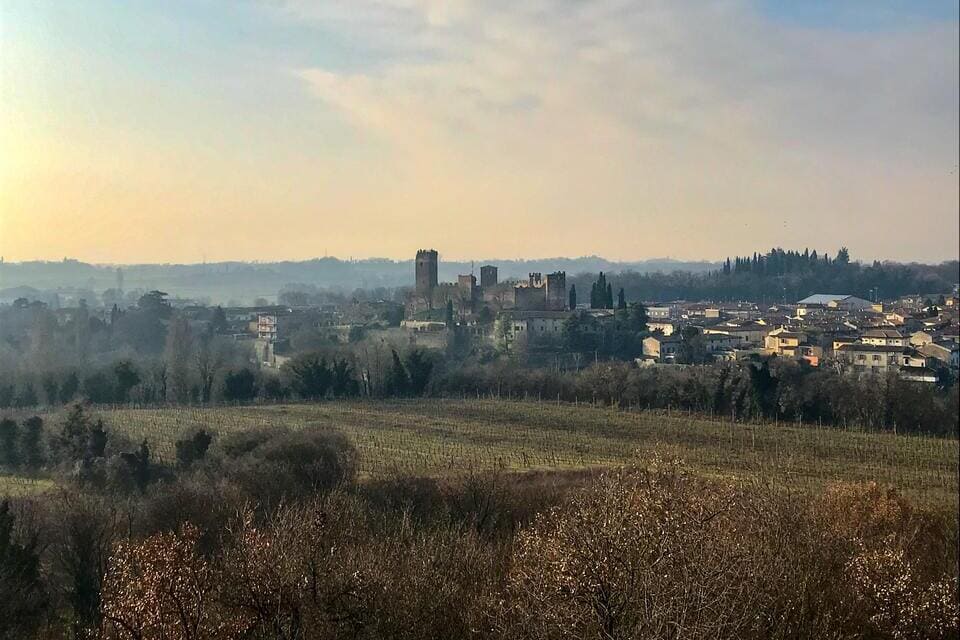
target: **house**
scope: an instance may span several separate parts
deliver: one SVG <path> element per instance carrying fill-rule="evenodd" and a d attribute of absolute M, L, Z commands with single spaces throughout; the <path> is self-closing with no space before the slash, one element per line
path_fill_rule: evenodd
<path fill-rule="evenodd" d="M 668 320 L 671 318 L 676 316 L 675 307 L 671 305 L 660 305 L 656 306 L 650 306 L 646 308 L 648 317 L 651 320 Z"/>
<path fill-rule="evenodd" d="M 893 370 L 897 370 L 901 363 L 904 351 L 904 347 L 855 343 L 856 344 L 841 345 L 836 353 L 838 361 L 846 365 L 859 373 L 883 373 Z"/>
<path fill-rule="evenodd" d="M 956 342 L 948 341 L 937 341 L 923 344 L 919 347 L 918 351 L 925 356 L 936 360 L 951 368 L 956 368 L 960 367 L 960 346 Z"/>
<path fill-rule="evenodd" d="M 792 357 L 796 356 L 800 345 L 805 343 L 807 338 L 805 333 L 792 331 L 782 327 L 768 333 L 764 341 L 765 350 L 772 355 Z"/>
<path fill-rule="evenodd" d="M 445 322 L 435 321 L 402 320 L 400 324 L 401 328 L 414 333 L 437 332 L 441 332 L 446 330 L 447 326 Z"/>
<path fill-rule="evenodd" d="M 647 327 L 650 332 L 655 332 L 659 331 L 664 336 L 670 336 L 677 332 L 678 328 L 675 322 L 667 320 L 648 320 Z"/>
<path fill-rule="evenodd" d="M 715 333 L 703 333 L 702 337 L 705 348 L 708 353 L 713 354 L 724 351 L 731 351 L 741 343 L 740 337 L 725 334 Z"/>
<path fill-rule="evenodd" d="M 805 361 L 814 367 L 818 367 L 823 357 L 823 351 L 822 347 L 816 345 L 802 344 L 797 348 L 795 357 L 799 360 Z"/>
<path fill-rule="evenodd" d="M 896 326 L 900 326 L 904 325 L 907 320 L 908 316 L 904 314 L 899 312 L 894 311 L 892 312 L 885 312 L 883 316 L 885 321 L 892 325 Z"/>
<path fill-rule="evenodd" d="M 836 309 L 849 312 L 870 310 L 874 309 L 875 304 L 870 301 L 848 294 L 815 294 L 798 301 L 797 315 L 801 317 L 813 310 L 818 309 Z"/>
<path fill-rule="evenodd" d="M 273 308 L 268 310 L 256 312 L 255 328 L 254 333 L 258 339 L 267 341 L 273 343 L 287 338 L 288 331 L 292 317 L 292 310 L 288 308 Z M 251 320 L 251 328 L 254 328 L 254 322 Z"/>
<path fill-rule="evenodd" d="M 908 339 L 895 329 L 874 328 L 866 331 L 860 336 L 860 341 L 865 344 L 881 346 L 894 346 L 903 347 L 908 345 Z"/>
<path fill-rule="evenodd" d="M 751 344 L 762 345 L 766 337 L 772 330 L 772 326 L 759 322 L 738 322 L 732 321 L 711 327 L 704 328 L 704 334 L 723 334 L 738 337 L 740 345 Z"/>
<path fill-rule="evenodd" d="M 680 351 L 681 346 L 683 342 L 679 336 L 651 336 L 644 339 L 642 344 L 643 348 L 643 355 L 647 357 L 665 361 L 676 359 Z"/>
<path fill-rule="evenodd" d="M 527 340 L 552 337 L 559 339 L 563 338 L 566 321 L 572 316 L 574 312 L 564 311 L 513 311 L 502 313 L 497 321 L 501 328 L 495 330 L 494 334 L 503 336 L 508 345 L 518 338 L 522 338 Z"/>
<path fill-rule="evenodd" d="M 852 337 L 837 336 L 833 339 L 832 344 L 832 348 L 833 352 L 837 352 L 842 346 L 858 343 L 856 339 Z"/>

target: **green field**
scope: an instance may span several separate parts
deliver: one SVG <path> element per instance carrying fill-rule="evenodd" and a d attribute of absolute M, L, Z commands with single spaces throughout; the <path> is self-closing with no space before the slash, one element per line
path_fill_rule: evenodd
<path fill-rule="evenodd" d="M 259 427 L 317 428 L 341 431 L 349 437 L 360 452 L 361 475 L 369 477 L 397 471 L 417 474 L 439 475 L 499 467 L 511 470 L 564 469 L 614 465 L 654 455 L 677 456 L 702 474 L 734 478 L 758 478 L 796 488 L 811 488 L 836 480 L 877 480 L 925 502 L 955 505 L 958 488 L 958 441 L 803 426 L 734 424 L 686 415 L 622 411 L 614 408 L 547 403 L 488 400 L 411 400 L 407 401 L 367 401 L 215 408 L 116 409 L 96 412 L 112 428 L 135 442 L 146 439 L 157 459 L 172 462 L 176 438 L 199 426 L 218 434 Z M 47 415 L 53 429 L 60 416 Z"/>

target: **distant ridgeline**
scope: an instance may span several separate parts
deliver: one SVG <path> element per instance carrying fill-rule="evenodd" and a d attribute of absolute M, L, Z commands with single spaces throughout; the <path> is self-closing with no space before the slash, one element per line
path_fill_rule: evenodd
<path fill-rule="evenodd" d="M 874 261 L 871 265 L 852 261 L 845 246 L 833 256 L 806 249 L 801 252 L 776 248 L 765 253 L 727 259 L 718 269 L 696 273 L 686 272 L 624 273 L 614 274 L 608 278 L 614 290 L 623 287 L 627 298 L 633 300 L 709 300 L 720 301 L 747 300 L 773 303 L 786 301 L 793 302 L 818 292 L 851 294 L 868 299 L 888 299 L 910 294 L 946 294 L 952 291 L 960 279 L 960 262 L 953 260 L 934 265 L 912 263 L 908 264 Z M 580 276 L 573 278 L 578 290 L 589 290 L 591 279 Z"/>
<path fill-rule="evenodd" d="M 380 259 L 344 260 L 333 258 L 321 258 L 307 261 L 264 262 L 227 262 L 183 265 L 167 264 L 119 265 L 124 289 L 162 290 L 180 298 L 207 298 L 214 303 L 226 303 L 232 299 L 248 304 L 258 296 L 274 301 L 279 291 L 303 288 L 325 288 L 348 292 L 358 289 L 413 287 L 415 261 Z M 57 262 L 0 263 L 0 301 L 12 297 L 30 297 L 41 292 L 65 288 L 89 289 L 98 293 L 118 286 L 118 265 L 96 265 L 67 259 Z M 576 258 L 553 258 L 538 260 L 501 260 L 475 261 L 475 270 L 488 262 L 498 265 L 501 279 L 526 278 L 530 272 L 564 271 L 571 273 L 672 271 L 705 272 L 717 269 L 720 264 L 713 262 L 685 262 L 668 259 L 657 259 L 633 262 L 615 262 L 592 256 Z M 441 281 L 455 281 L 458 275 L 471 273 L 471 262 L 446 261 L 441 256 L 439 277 Z"/>
<path fill-rule="evenodd" d="M 569 282 L 576 285 L 578 291 L 588 291 L 598 272 L 605 272 L 615 291 L 623 287 L 629 300 L 716 300 L 795 301 L 816 292 L 848 293 L 866 298 L 889 298 L 909 294 L 949 293 L 960 279 L 960 267 L 955 260 L 936 265 L 885 263 L 864 264 L 852 261 L 845 247 L 834 256 L 813 251 L 786 251 L 777 247 L 763 254 L 731 258 L 721 263 L 657 259 L 633 262 L 612 262 L 596 256 L 534 260 L 496 260 L 469 262 L 439 261 L 440 281 L 452 281 L 488 262 L 499 267 L 500 279 L 525 278 L 531 272 L 565 271 Z M 0 263 L 0 303 L 21 297 L 41 299 L 40 293 L 72 288 L 99 292 L 119 287 L 127 291 L 160 289 L 176 297 L 206 300 L 216 304 L 250 304 L 256 297 L 275 301 L 280 291 L 327 289 L 349 292 L 358 289 L 412 287 L 414 279 L 414 261 L 379 259 L 347 260 L 323 258 L 304 261 L 270 262 L 229 262 L 194 264 L 95 265 L 68 259 L 57 262 Z"/>

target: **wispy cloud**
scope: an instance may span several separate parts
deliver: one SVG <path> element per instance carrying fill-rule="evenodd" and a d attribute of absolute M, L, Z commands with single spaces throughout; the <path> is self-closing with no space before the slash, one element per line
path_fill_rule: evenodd
<path fill-rule="evenodd" d="M 106 0 L 20 3 L 6 15 L 1 112 L 18 125 L 11 136 L 0 136 L 0 253 L 20 257 L 78 255 L 107 260 L 197 259 L 200 245 L 209 257 L 263 257 L 262 223 L 279 230 L 270 255 L 309 257 L 323 249 L 342 255 L 405 256 L 421 244 L 438 246 L 449 256 L 600 254 L 616 259 L 661 255 L 707 259 L 772 245 L 834 248 L 844 243 L 863 258 L 932 259 L 956 256 L 958 225 L 958 23 L 955 12 L 915 8 L 938 0 L 817 1 L 813 15 L 785 0 L 272 0 L 114 4 Z M 180 239 L 182 227 L 205 225 L 190 247 Z M 88 235 L 99 226 L 122 235 L 123 242 Z M 880 5 L 881 21 L 863 19 Z M 38 230 L 59 227 L 54 238 Z"/>
<path fill-rule="evenodd" d="M 856 216 L 879 216 L 893 224 L 897 212 L 920 205 L 933 223 L 947 223 L 957 208 L 946 179 L 957 158 L 957 24 L 936 22 L 880 32 L 814 28 L 772 20 L 747 2 L 596 1 L 436 2 L 425 0 L 383 0 L 369 3 L 285 3 L 282 8 L 301 20 L 346 30 L 359 40 L 393 45 L 395 51 L 366 72 L 343 75 L 317 67 L 297 70 L 319 100 L 348 118 L 359 134 L 389 141 L 395 161 L 406 166 L 415 182 L 439 176 L 459 183 L 469 193 L 474 176 L 508 185 L 519 204 L 509 209 L 545 215 L 561 210 L 588 210 L 618 218 L 672 215 L 688 224 L 711 221 L 727 228 L 718 233 L 728 243 L 744 230 L 740 220 L 768 235 L 798 212 L 821 217 L 816 233 L 853 234 L 861 225 Z M 790 233 L 811 236 L 810 226 L 788 225 Z M 526 184 L 516 179 L 519 172 L 531 178 Z"/>

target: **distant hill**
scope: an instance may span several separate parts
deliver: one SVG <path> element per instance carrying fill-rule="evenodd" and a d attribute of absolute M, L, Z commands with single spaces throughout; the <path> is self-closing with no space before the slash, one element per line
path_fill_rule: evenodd
<path fill-rule="evenodd" d="M 412 286 L 414 278 L 414 260 L 367 259 L 350 261 L 336 258 L 320 258 L 306 261 L 263 262 L 226 262 L 197 264 L 96 265 L 68 259 L 56 262 L 35 261 L 15 263 L 0 263 L 0 290 L 28 287 L 44 291 L 71 289 L 91 290 L 98 293 L 117 286 L 117 268 L 121 269 L 124 290 L 160 289 L 174 296 L 207 299 L 214 303 L 240 302 L 248 303 L 258 296 L 273 300 L 280 289 L 294 283 L 347 291 L 359 288 L 367 289 Z M 441 256 L 439 275 L 440 281 L 455 281 L 457 275 L 470 273 L 472 267 L 478 278 L 480 265 L 491 264 L 498 266 L 500 279 L 525 278 L 529 272 L 565 271 L 572 276 L 580 273 L 611 272 L 704 272 L 720 268 L 720 263 L 679 261 L 663 258 L 629 262 L 617 262 L 594 256 L 574 258 L 561 257 L 532 260 L 478 260 L 474 262 L 444 261 Z"/>

